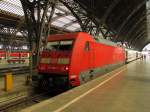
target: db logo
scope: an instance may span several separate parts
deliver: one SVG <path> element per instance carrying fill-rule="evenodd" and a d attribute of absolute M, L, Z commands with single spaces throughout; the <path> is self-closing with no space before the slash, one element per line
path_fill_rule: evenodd
<path fill-rule="evenodd" d="M 58 59 L 55 58 L 51 59 L 51 63 L 54 64 L 58 63 L 57 62 L 57 60 Z"/>

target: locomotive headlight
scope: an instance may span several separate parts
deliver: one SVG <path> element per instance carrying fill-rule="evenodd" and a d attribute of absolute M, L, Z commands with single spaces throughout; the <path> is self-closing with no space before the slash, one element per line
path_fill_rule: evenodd
<path fill-rule="evenodd" d="M 57 63 L 60 64 L 69 64 L 69 58 L 59 58 Z"/>
<path fill-rule="evenodd" d="M 68 65 L 67 67 L 66 65 L 65 70 L 68 71 L 69 69 Z"/>
<path fill-rule="evenodd" d="M 50 62 L 50 58 L 41 58 L 40 63 L 47 64 L 51 63 Z"/>
<path fill-rule="evenodd" d="M 72 79 L 74 79 L 78 76 L 76 75 L 71 75 L 70 78 Z"/>

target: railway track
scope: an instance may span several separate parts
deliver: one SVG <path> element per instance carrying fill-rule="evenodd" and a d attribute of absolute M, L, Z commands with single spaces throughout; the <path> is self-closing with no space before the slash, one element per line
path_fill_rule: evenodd
<path fill-rule="evenodd" d="M 1 105 L 0 108 L 0 112 L 14 112 L 12 111 L 16 112 L 18 110 L 22 110 L 20 109 L 25 108 L 25 105 L 28 106 L 38 103 L 41 101 L 43 101 L 41 100 L 46 98 L 44 98 L 44 94 L 45 94 L 47 93 L 42 93 L 42 94 L 27 96 L 26 97 L 24 96 L 19 96 L 24 98 L 22 98 L 18 100 L 12 101 L 10 99 L 10 103 L 4 104 L 6 105 Z"/>
<path fill-rule="evenodd" d="M 29 96 L 27 96 L 18 100 L 14 101 L 11 101 L 10 99 L 10 103 L 4 104 L 6 105 L 1 105 L 0 108 L 0 112 L 18 112 L 23 109 L 25 108 L 41 102 L 41 101 L 45 100 L 49 98 L 51 98 L 65 91 L 63 90 L 53 89 L 55 90 L 47 91 L 49 92 L 44 92 L 37 94 L 32 94 Z"/>
<path fill-rule="evenodd" d="M 9 101 L 11 102 L 4 105 L 0 106 L 0 112 L 10 112 L 14 111 L 14 112 L 18 110 L 22 110 L 21 109 L 26 107 L 24 105 L 28 106 L 38 103 L 43 100 L 45 99 L 44 94 L 45 94 L 47 93 L 43 93 L 41 94 L 28 96 L 24 97 L 24 96 L 19 96 L 24 98 L 21 98 L 21 99 L 14 101 Z"/>
<path fill-rule="evenodd" d="M 12 72 L 13 75 L 22 74 L 29 73 L 29 67 L 27 66 L 22 66 L 20 67 L 15 67 L 5 68 L 1 68 L 0 71 L 0 77 L 2 77 L 6 74 L 4 73 Z"/>

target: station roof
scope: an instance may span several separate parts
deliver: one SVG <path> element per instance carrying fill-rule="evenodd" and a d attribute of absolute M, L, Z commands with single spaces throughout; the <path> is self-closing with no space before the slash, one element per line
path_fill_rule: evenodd
<path fill-rule="evenodd" d="M 11 44 L 11 46 L 16 49 L 16 48 L 20 49 L 19 48 L 28 44 L 27 38 L 27 33 L 25 32 L 26 34 L 23 34 L 26 29 L 25 21 L 24 18 L 24 14 L 22 6 L 20 0 L 0 0 L 0 38 L 0 45 L 4 47 L 2 48 L 9 48 Z M 60 5 L 56 7 L 54 15 L 53 15 L 51 31 L 54 33 L 58 33 L 73 32 L 81 29 L 79 24 L 78 23 L 78 22 L 74 16 L 72 14 L 63 4 L 58 4 Z"/>
<path fill-rule="evenodd" d="M 111 30 L 117 33 L 118 35 L 115 40 L 118 41 L 123 41 L 127 42 L 136 49 L 141 50 L 146 44 L 150 42 L 150 38 L 148 38 L 147 31 L 147 15 L 146 2 L 149 0 L 74 0 L 77 1 L 80 5 L 80 6 L 84 8 L 90 15 L 88 16 L 94 17 L 97 24 L 100 23 L 101 23 L 107 27 Z"/>
<path fill-rule="evenodd" d="M 20 18 L 24 16 L 24 14 L 21 3 L 20 4 L 20 0 L 15 0 L 15 3 L 14 0 L 3 0 L 1 1 L 0 2 L 0 8 L 1 14 L 0 12 L 1 17 L 0 20 L 1 18 L 0 24 L 3 24 L 13 26 L 17 25 L 18 20 L 20 20 Z M 56 7 L 54 15 L 53 14 L 52 25 L 54 27 L 59 28 L 66 31 L 70 32 L 78 30 L 80 30 L 80 25 L 79 25 L 77 20 L 76 19 L 72 14 L 63 4 L 58 4 L 60 5 Z"/>
<path fill-rule="evenodd" d="M 70 0 L 77 3 L 82 7 L 84 11 L 86 11 L 88 15 L 87 16 L 91 17 L 96 23 L 97 24 L 101 24 L 110 30 L 116 33 L 118 36 L 115 37 L 113 41 L 126 42 L 129 44 L 134 48 L 138 50 L 141 50 L 146 44 L 150 42 L 150 38 L 148 38 L 147 31 L 147 13 L 146 4 L 147 0 Z M 24 15 L 20 0 L 9 0 L 1 0 L 0 3 L 0 28 L 3 24 L 4 25 L 12 27 L 17 27 L 17 25 L 21 19 Z M 52 20 L 52 25 L 54 28 L 58 28 L 62 30 L 63 31 L 72 32 L 81 30 L 81 28 L 76 18 L 72 15 L 71 11 L 66 8 L 65 6 L 60 3 L 57 7 L 55 11 L 55 13 Z"/>

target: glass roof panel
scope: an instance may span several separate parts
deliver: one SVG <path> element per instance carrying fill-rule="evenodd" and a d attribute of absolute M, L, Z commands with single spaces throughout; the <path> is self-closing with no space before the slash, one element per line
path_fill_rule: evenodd
<path fill-rule="evenodd" d="M 53 16 L 54 17 L 58 16 L 54 13 Z M 50 16 L 50 13 L 49 14 Z"/>
<path fill-rule="evenodd" d="M 58 17 L 58 19 L 54 20 L 52 23 L 53 26 L 60 27 L 64 28 L 68 30 L 71 31 L 75 30 L 80 28 L 80 25 L 78 23 L 74 23 L 72 22 L 77 20 L 76 19 L 73 15 L 70 14 L 71 13 L 64 5 L 60 4 L 56 7 L 54 15 L 53 14 L 53 18 L 56 17 Z M 4 0 L 0 1 L 0 9 L 6 11 L 17 15 L 24 16 L 24 14 L 20 0 Z M 48 15 L 50 15 L 51 7 L 48 12 Z M 70 24 L 71 26 L 67 26 L 70 22 L 71 23 L 73 24 Z M 66 26 L 68 27 L 66 28 L 64 27 Z M 66 13 L 66 17 L 65 15 Z M 60 15 L 60 19 L 59 17 Z M 68 14 L 69 13 L 69 16 Z"/>
<path fill-rule="evenodd" d="M 23 36 L 21 32 L 17 32 L 16 35 L 19 36 Z"/>
<path fill-rule="evenodd" d="M 19 6 L 22 4 L 18 5 L 15 5 L 21 1 L 16 0 L 19 2 L 14 2 L 13 4 L 13 0 L 8 1 L 10 0 L 6 0 L 4 1 L 0 1 L 0 9 L 5 11 L 9 11 L 8 12 L 16 14 L 22 16 L 24 15 L 24 13 L 22 9 L 23 8 Z"/>
<path fill-rule="evenodd" d="M 60 27 L 62 27 L 66 24 L 64 22 L 56 20 L 57 21 L 52 22 L 52 25 Z"/>
<path fill-rule="evenodd" d="M 71 15 L 65 17 L 69 19 L 72 20 L 76 20 L 76 18 Z"/>
<path fill-rule="evenodd" d="M 80 28 L 80 25 L 77 23 L 76 23 L 72 25 L 73 27 Z"/>
<path fill-rule="evenodd" d="M 70 12 L 66 6 L 62 5 L 63 6 L 59 6 L 60 8 Z"/>
<path fill-rule="evenodd" d="M 78 28 L 71 26 L 70 26 L 66 28 L 67 30 L 76 31 Z"/>
<path fill-rule="evenodd" d="M 58 20 L 63 22 L 67 24 L 71 22 L 72 21 L 68 19 L 65 17 L 61 17 L 63 18 L 59 18 Z"/>
<path fill-rule="evenodd" d="M 64 12 L 58 9 L 55 9 L 55 13 L 58 14 L 64 14 Z"/>
<path fill-rule="evenodd" d="M 146 45 L 143 49 L 144 50 L 150 50 L 150 43 Z"/>
<path fill-rule="evenodd" d="M 20 0 L 15 0 L 15 3 L 14 0 L 2 0 L 8 2 L 17 6 L 22 7 Z"/>

